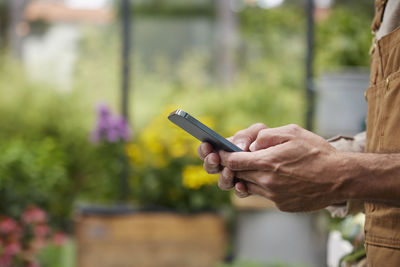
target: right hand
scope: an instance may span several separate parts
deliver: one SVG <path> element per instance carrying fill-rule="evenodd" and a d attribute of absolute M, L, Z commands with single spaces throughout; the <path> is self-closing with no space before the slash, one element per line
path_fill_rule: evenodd
<path fill-rule="evenodd" d="M 200 158 L 204 161 L 204 168 L 207 173 L 212 174 L 220 173 L 220 176 L 218 184 L 219 188 L 223 190 L 228 190 L 235 189 L 235 194 L 239 197 L 243 198 L 249 196 L 248 190 L 247 189 L 246 182 L 240 181 L 235 181 L 235 173 L 231 170 L 227 168 L 220 165 L 220 158 L 218 154 L 209 143 L 201 143 L 198 148 L 198 154 Z M 267 128 L 266 124 L 258 123 L 253 125 L 246 129 L 238 131 L 233 137 L 227 139 L 233 143 L 244 151 L 249 151 L 249 145 L 255 141 L 258 135 L 259 131 Z"/>

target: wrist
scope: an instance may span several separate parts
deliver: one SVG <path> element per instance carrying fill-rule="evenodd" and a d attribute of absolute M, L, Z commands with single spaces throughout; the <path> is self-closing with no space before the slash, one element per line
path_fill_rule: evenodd
<path fill-rule="evenodd" d="M 400 154 L 387 154 L 365 153 L 353 153 L 345 152 L 341 155 L 342 161 L 341 165 L 343 170 L 341 178 L 341 196 L 348 200 L 376 201 L 389 203 L 395 201 L 396 203 L 399 201 L 400 187 L 399 173 L 400 167 Z"/>
<path fill-rule="evenodd" d="M 338 161 L 337 165 L 338 175 L 338 182 L 337 186 L 336 191 L 338 198 L 337 200 L 341 202 L 351 200 L 361 200 L 365 199 L 366 191 L 369 187 L 368 183 L 369 179 L 365 179 L 368 173 L 368 168 L 365 166 L 369 166 L 366 162 L 365 154 L 361 153 L 347 152 L 337 152 Z"/>

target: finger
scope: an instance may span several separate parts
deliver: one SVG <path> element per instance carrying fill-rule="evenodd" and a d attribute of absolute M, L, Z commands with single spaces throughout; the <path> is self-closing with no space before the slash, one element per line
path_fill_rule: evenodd
<path fill-rule="evenodd" d="M 272 160 L 270 154 L 274 154 L 266 150 L 260 150 L 253 152 L 231 152 L 219 151 L 220 160 L 220 164 L 225 167 L 227 167 L 233 171 L 240 171 L 263 170 L 269 170 L 273 169 Z"/>
<path fill-rule="evenodd" d="M 258 185 L 251 183 L 247 183 L 247 189 L 250 194 L 257 195 L 264 197 L 270 200 L 272 200 L 273 196 L 273 194 L 269 191 L 268 190 L 263 188 Z"/>
<path fill-rule="evenodd" d="M 221 190 L 231 190 L 234 186 L 234 180 L 235 176 L 234 172 L 233 172 L 227 168 L 223 168 L 223 169 L 221 172 L 220 177 L 218 181 L 218 185 Z"/>
<path fill-rule="evenodd" d="M 212 153 L 214 151 L 212 146 L 211 145 L 211 144 L 204 142 L 205 143 L 201 143 L 198 148 L 198 155 L 200 159 L 204 160 L 208 154 Z"/>
<path fill-rule="evenodd" d="M 247 189 L 247 187 L 245 183 L 240 181 L 235 184 L 235 194 L 240 198 L 244 198 L 249 196 L 250 194 Z"/>
<path fill-rule="evenodd" d="M 235 173 L 235 175 L 236 177 L 244 181 L 260 185 L 263 184 L 266 176 L 265 171 L 262 172 L 258 171 L 239 171 Z M 262 179 L 259 177 L 263 177 Z"/>
<path fill-rule="evenodd" d="M 207 173 L 212 174 L 214 174 L 219 173 L 220 169 L 220 159 L 218 154 L 216 153 L 210 153 L 205 157 L 203 166 Z"/>
<path fill-rule="evenodd" d="M 253 125 L 246 129 L 237 132 L 234 136 L 232 140 L 232 142 L 240 148 L 245 151 L 248 151 L 248 149 L 250 145 L 257 137 L 259 131 L 268 127 L 262 123 L 258 123 Z"/>
<path fill-rule="evenodd" d="M 301 134 L 302 128 L 296 125 L 288 125 L 281 127 L 264 129 L 259 132 L 256 139 L 252 143 L 249 148 L 250 151 L 254 151 L 267 148 L 284 143 L 293 139 L 297 136 Z"/>

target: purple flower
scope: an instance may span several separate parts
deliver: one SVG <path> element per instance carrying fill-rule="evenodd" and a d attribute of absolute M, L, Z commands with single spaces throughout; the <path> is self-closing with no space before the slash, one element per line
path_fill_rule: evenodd
<path fill-rule="evenodd" d="M 96 143 L 103 141 L 111 143 L 122 141 L 128 141 L 131 136 L 131 131 L 129 126 L 125 118 L 117 115 L 113 115 L 109 108 L 103 104 L 98 106 L 97 111 L 97 121 L 96 126 L 92 132 L 90 138 L 91 142 Z"/>
<path fill-rule="evenodd" d="M 111 117 L 111 112 L 107 105 L 105 104 L 99 104 L 97 108 L 97 112 L 99 116 L 99 117 L 106 118 Z"/>

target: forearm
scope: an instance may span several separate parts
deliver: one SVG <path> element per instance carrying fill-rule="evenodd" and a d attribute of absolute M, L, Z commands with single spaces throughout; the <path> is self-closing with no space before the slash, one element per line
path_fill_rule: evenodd
<path fill-rule="evenodd" d="M 345 199 L 351 199 L 375 202 L 381 202 L 395 204 L 400 204 L 400 154 L 387 154 L 357 153 L 349 153 L 343 152 L 344 154 L 339 165 L 344 172 L 341 187 L 342 192 Z"/>

